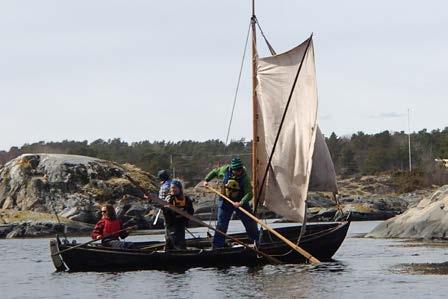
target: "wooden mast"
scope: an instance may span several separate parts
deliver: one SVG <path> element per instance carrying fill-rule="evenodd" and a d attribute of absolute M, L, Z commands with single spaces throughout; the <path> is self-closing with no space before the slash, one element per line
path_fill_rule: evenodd
<path fill-rule="evenodd" d="M 258 166 L 257 150 L 258 134 L 257 128 L 258 112 L 257 105 L 258 107 L 256 90 L 257 84 L 257 66 L 256 62 L 257 57 L 256 42 L 256 27 L 255 4 L 255 0 L 252 0 L 252 14 L 251 18 L 252 36 L 252 88 L 253 120 L 252 159 L 252 177 L 253 193 L 254 213 L 258 204 L 258 182 L 257 178 Z"/>

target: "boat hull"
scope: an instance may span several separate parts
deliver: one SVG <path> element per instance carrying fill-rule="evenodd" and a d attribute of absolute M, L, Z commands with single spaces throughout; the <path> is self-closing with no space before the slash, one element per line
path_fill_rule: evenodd
<path fill-rule="evenodd" d="M 210 239 L 205 238 L 201 239 L 191 239 L 187 241 L 188 250 L 169 251 L 136 249 L 116 249 L 99 246 L 89 246 L 81 247 L 58 254 L 59 251 L 69 249 L 72 245 L 64 245 L 58 240 L 51 240 L 50 245 L 53 263 L 58 271 L 68 270 L 72 272 L 83 271 L 121 271 L 159 269 L 167 270 L 172 269 L 184 269 L 196 267 L 254 266 L 269 263 L 266 259 L 259 256 L 253 251 L 242 246 L 235 246 L 212 250 L 210 248 L 190 249 L 190 246 L 202 247 L 205 243 L 210 244 Z M 336 222 L 334 223 L 309 224 L 299 246 L 306 250 L 321 261 L 329 261 L 345 239 L 350 222 Z M 265 230 L 259 250 L 278 259 L 284 263 L 302 263 L 307 262 L 305 258 Z M 276 228 L 276 230 L 292 241 L 296 242 L 302 226 Z M 239 238 L 244 241 L 248 241 L 246 234 L 233 234 L 232 236 Z M 134 243 L 140 247 L 157 244 L 156 242 Z"/>

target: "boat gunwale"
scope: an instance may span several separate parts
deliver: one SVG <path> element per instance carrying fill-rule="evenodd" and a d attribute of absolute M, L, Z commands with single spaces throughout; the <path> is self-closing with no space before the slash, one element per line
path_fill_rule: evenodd
<path fill-rule="evenodd" d="M 242 246 L 232 247 L 225 247 L 213 250 L 201 248 L 193 249 L 176 250 L 168 251 L 153 249 L 155 250 L 145 250 L 137 248 L 124 249 L 120 248 L 114 248 L 102 246 L 87 246 L 77 248 L 61 254 L 62 256 L 70 253 L 70 251 L 77 251 L 105 253 L 124 255 L 138 255 L 145 256 L 157 254 L 172 255 L 178 255 L 199 254 L 203 252 L 209 252 L 218 255 L 221 253 L 234 253 L 239 252 L 252 251 Z M 341 222 L 333 222 L 334 226 L 320 233 L 315 234 L 312 238 L 306 238 L 306 234 L 300 242 L 301 245 L 306 244 L 318 238 L 325 237 L 340 229 L 344 226 L 350 224 L 350 221 L 345 221 Z M 269 250 L 278 249 L 289 246 L 280 240 L 278 241 L 262 243 L 259 247 L 260 250 Z M 60 251 L 68 249 L 75 245 L 69 245 L 59 244 Z M 281 227 L 282 229 L 295 228 L 299 226 L 288 226 L 286 227 Z M 205 242 L 209 238 L 204 238 L 196 241 L 200 242 Z M 239 233 L 237 234 L 232 234 L 232 236 L 244 235 L 244 233 Z M 196 239 L 188 239 L 193 241 Z M 163 245 L 162 241 L 159 245 Z"/>

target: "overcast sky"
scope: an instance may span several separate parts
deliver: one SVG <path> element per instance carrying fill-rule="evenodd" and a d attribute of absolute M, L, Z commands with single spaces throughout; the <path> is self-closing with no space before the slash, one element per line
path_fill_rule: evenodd
<path fill-rule="evenodd" d="M 111 0 L 103 1 L 18 0 L 0 2 L 0 149 L 7 150 L 12 146 L 40 141 L 87 140 L 118 138 L 131 142 L 143 140 L 224 139 L 250 16 L 250 0 L 200 1 L 137 1 Z M 443 128 L 448 125 L 448 3 L 444 1 L 377 0 L 373 1 L 346 0 L 328 1 L 258 0 L 257 15 L 264 30 L 277 52 L 283 52 L 297 45 L 314 32 L 319 95 L 319 123 L 325 135 L 335 131 L 339 136 L 361 131 L 372 133 L 384 130 L 398 131 L 407 130 L 407 109 L 411 108 L 411 130 Z M 231 138 L 238 139 L 242 137 L 251 138 L 250 62 L 247 60 Z M 267 55 L 266 49 L 261 47 L 261 55 Z"/>

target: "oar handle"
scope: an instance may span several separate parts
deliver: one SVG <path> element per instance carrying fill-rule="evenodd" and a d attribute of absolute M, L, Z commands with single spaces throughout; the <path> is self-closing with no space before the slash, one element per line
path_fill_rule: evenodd
<path fill-rule="evenodd" d="M 242 207 L 238 207 L 239 210 L 266 229 L 272 233 L 293 249 L 299 253 L 312 263 L 315 264 L 320 263 L 320 261 L 305 250 L 292 242 L 286 238 L 278 232 L 253 215 Z M 230 199 L 221 193 L 217 190 L 207 185 L 206 186 L 206 187 L 233 205 L 235 202 Z"/>

